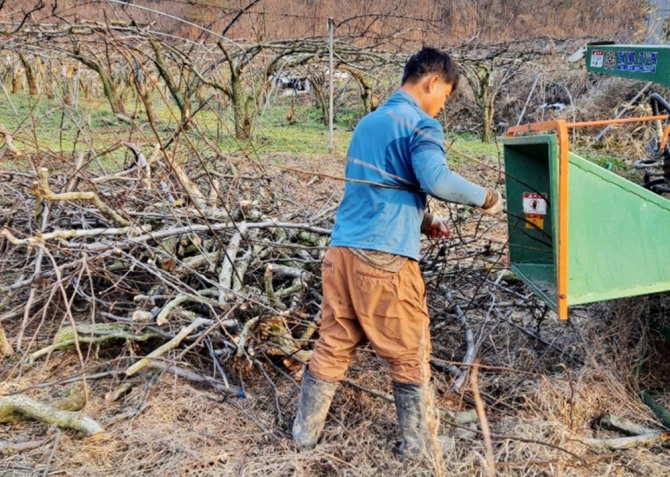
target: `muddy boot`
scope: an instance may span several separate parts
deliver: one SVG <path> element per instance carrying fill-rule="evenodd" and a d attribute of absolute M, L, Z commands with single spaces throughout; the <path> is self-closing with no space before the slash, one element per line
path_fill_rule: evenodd
<path fill-rule="evenodd" d="M 332 400 L 339 383 L 337 382 L 328 382 L 317 378 L 307 371 L 304 372 L 298 403 L 298 407 L 292 431 L 294 441 L 301 447 L 309 449 L 315 446 L 319 438 L 324 427 L 326 417 Z"/>
<path fill-rule="evenodd" d="M 397 450 L 398 454 L 405 457 L 415 458 L 427 453 L 431 445 L 427 422 L 427 410 L 426 401 L 421 384 L 398 383 L 394 382 L 393 387 L 396 409 L 398 423 L 402 438 L 402 440 Z"/>

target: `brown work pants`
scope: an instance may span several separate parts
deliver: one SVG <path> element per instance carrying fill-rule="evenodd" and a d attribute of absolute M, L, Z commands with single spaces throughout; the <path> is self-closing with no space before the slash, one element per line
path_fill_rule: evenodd
<path fill-rule="evenodd" d="M 344 379 L 356 347 L 367 338 L 376 352 L 389 363 L 393 380 L 400 383 L 421 383 L 430 378 L 429 360 L 430 352 L 429 320 L 425 297 L 425 285 L 416 261 L 408 260 L 400 270 L 394 273 L 382 270 L 365 263 L 346 248 L 331 247 L 327 251 L 322 265 L 323 295 L 322 318 L 319 335 L 309 367 L 310 373 L 325 381 L 340 381 Z"/>

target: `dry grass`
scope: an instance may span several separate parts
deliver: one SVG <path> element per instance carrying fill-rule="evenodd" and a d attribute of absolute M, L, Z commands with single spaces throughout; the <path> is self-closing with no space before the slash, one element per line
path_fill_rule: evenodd
<path fill-rule="evenodd" d="M 575 311 L 569 324 L 558 323 L 552 313 L 543 318 L 542 308 L 522 286 L 502 282 L 502 288 L 484 282 L 490 269 L 496 270 L 504 244 L 504 226 L 491 219 L 465 218 L 462 209 L 449 209 L 455 225 L 464 237 L 480 236 L 480 240 L 442 249 L 440 243 L 427 248 L 424 270 L 428 283 L 434 354 L 441 359 L 458 362 L 464 354 L 463 331 L 444 294 L 449 289 L 466 314 L 476 339 L 481 339 L 479 389 L 487 411 L 497 476 L 523 476 L 664 475 L 670 465 L 670 457 L 664 448 L 636 449 L 613 453 L 591 450 L 579 441 L 584 437 L 616 435 L 593 428 L 592 422 L 605 411 L 657 429 L 659 421 L 639 399 L 640 387 L 667 388 L 670 380 L 668 348 L 650 331 L 649 321 L 667 322 L 668 297 L 628 300 Z M 99 421 L 107 431 L 103 438 L 85 439 L 69 431 L 58 432 L 34 421 L 0 425 L 0 442 L 20 442 L 46 438 L 49 442 L 34 450 L 0 460 L 0 476 L 303 476 L 485 476 L 486 453 L 482 436 L 477 427 L 440 425 L 439 433 L 453 437 L 454 444 L 440 460 L 416 463 L 401 461 L 393 452 L 397 434 L 394 405 L 352 388 L 344 386 L 335 398 L 321 443 L 312 451 L 298 451 L 288 436 L 298 390 L 280 361 L 261 360 L 269 379 L 244 359 L 225 365 L 237 372 L 229 378 L 246 387 L 248 399 L 225 399 L 208 389 L 195 387 L 168 373 L 133 377 L 131 391 L 114 403 L 103 398 L 122 384 L 120 378 L 88 379 L 89 401 L 83 412 Z M 4 358 L 0 365 L 12 378 L 0 384 L 0 396 L 18 391 L 48 401 L 66 394 L 73 384 L 57 384 L 37 389 L 32 386 L 81 374 L 81 363 L 73 350 L 54 353 L 47 362 L 25 368 L 19 359 Z M 286 173 L 286 181 L 275 178 L 275 195 L 285 209 L 299 214 L 315 190 L 336 204 L 338 184 L 328 180 L 310 182 L 312 177 Z M 392 388 L 387 367 L 367 348 L 360 348 L 347 378 L 362 386 L 389 394 Z M 451 376 L 434 370 L 435 402 L 440 408 L 454 410 L 472 409 L 475 403 L 469 383 L 457 394 L 449 391 Z M 127 357 L 143 349 L 92 349 L 85 362 L 87 375 L 103 370 L 124 370 Z M 341 161 L 322 161 L 320 172 L 341 173 Z M 488 312 L 493 299 L 506 320 Z M 282 158 L 282 164 L 301 166 L 299 159 Z M 45 326 L 39 334 L 46 341 L 54 333 Z"/>
<path fill-rule="evenodd" d="M 248 369 L 243 376 L 251 398 L 226 401 L 204 389 L 197 389 L 168 374 L 136 382 L 131 392 L 117 403 L 107 403 L 103 396 L 120 384 L 117 380 L 89 380 L 91 399 L 84 411 L 99 420 L 108 432 L 100 439 L 83 439 L 69 432 L 60 433 L 57 450 L 47 470 L 44 466 L 56 441 L 28 453 L 5 458 L 0 465 L 0 475 L 44 475 L 103 476 L 379 476 L 410 476 L 437 475 L 435 464 L 415 464 L 401 461 L 392 453 L 396 434 L 394 406 L 346 386 L 335 399 L 321 444 L 311 451 L 296 450 L 287 433 L 294 410 L 298 387 L 280 375 L 272 373 L 282 414 L 277 415 L 273 390 L 262 377 Z M 637 381 L 630 368 L 648 344 L 641 332 L 640 312 L 647 308 L 637 301 L 594 307 L 578 314 L 571 327 L 551 321 L 542 327 L 542 335 L 567 351 L 561 360 L 512 326 L 499 324 L 490 336 L 491 348 L 483 347 L 480 386 L 490 420 L 497 474 L 501 476 L 663 475 L 670 458 L 662 448 L 640 449 L 610 453 L 592 451 L 579 442 L 581 437 L 610 434 L 592 429 L 592 420 L 607 411 L 654 428 L 658 421 L 637 397 Z M 483 475 L 485 454 L 482 437 L 476 430 L 450 428 L 442 422 L 441 433 L 455 435 L 455 446 L 444 457 L 444 475 Z M 78 365 L 72 353 L 54 356 L 47 366 L 28 370 L 21 378 L 2 384 L 1 394 L 18 391 L 38 382 L 76 374 Z M 360 349 L 349 376 L 355 383 L 389 393 L 388 371 L 372 352 Z M 0 427 L 0 441 L 25 441 L 55 434 L 44 425 L 25 422 Z M 469 388 L 459 397 L 447 393 L 449 379 L 441 374 L 435 376 L 438 406 L 472 408 Z M 26 392 L 44 399 L 65 393 L 69 386 L 54 386 Z M 457 326 L 437 330 L 434 340 L 441 343 L 444 334 L 460 335 Z"/>

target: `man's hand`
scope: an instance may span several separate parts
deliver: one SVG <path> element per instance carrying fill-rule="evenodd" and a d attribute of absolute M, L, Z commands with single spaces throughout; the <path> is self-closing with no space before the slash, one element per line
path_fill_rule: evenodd
<path fill-rule="evenodd" d="M 481 208 L 483 213 L 492 216 L 497 216 L 501 214 L 503 210 L 504 204 L 503 199 L 501 195 L 497 190 L 493 189 L 487 189 L 487 194 L 485 202 Z"/>
<path fill-rule="evenodd" d="M 428 231 L 427 235 L 432 238 L 450 238 L 450 231 L 447 225 L 446 220 L 438 216 L 433 216 L 429 231 Z"/>

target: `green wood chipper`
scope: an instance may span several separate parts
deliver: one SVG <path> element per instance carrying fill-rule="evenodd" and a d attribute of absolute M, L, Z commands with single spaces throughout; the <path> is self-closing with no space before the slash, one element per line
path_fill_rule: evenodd
<path fill-rule="evenodd" d="M 661 292 L 670 290 L 670 256 L 668 249 L 670 234 L 670 153 L 668 146 L 670 104 L 658 94 L 650 94 L 653 116 L 588 122 L 551 121 L 511 127 L 504 142 L 510 267 L 540 298 L 566 320 L 571 306 L 606 300 Z M 640 161 L 634 165 L 645 172 L 642 184 L 634 183 L 591 162 L 570 151 L 569 132 L 575 128 L 627 123 L 645 122 L 661 124 L 660 134 L 647 160 Z M 586 53 L 587 69 L 591 72 L 649 81 L 670 86 L 670 46 L 639 46 L 604 44 L 590 44 Z"/>

